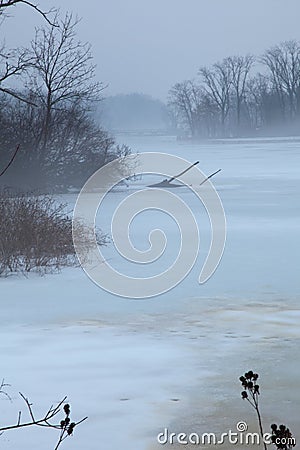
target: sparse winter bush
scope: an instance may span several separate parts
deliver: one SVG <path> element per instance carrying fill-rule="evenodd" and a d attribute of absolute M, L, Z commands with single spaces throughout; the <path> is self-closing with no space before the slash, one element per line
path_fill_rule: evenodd
<path fill-rule="evenodd" d="M 246 400 L 255 411 L 257 416 L 260 435 L 262 439 L 264 450 L 267 450 L 267 444 L 265 440 L 265 434 L 263 428 L 262 418 L 259 405 L 260 387 L 258 383 L 259 373 L 254 373 L 251 369 L 239 378 L 242 385 L 243 390 L 241 393 L 242 400 Z M 277 450 L 291 450 L 295 447 L 296 443 L 295 439 L 292 434 L 288 427 L 282 424 L 278 428 L 277 424 L 271 424 L 271 442 L 276 446 Z"/>
<path fill-rule="evenodd" d="M 72 220 L 65 211 L 65 205 L 59 204 L 51 196 L 27 196 L 23 195 L 13 196 L 6 192 L 0 194 L 0 275 L 6 275 L 12 272 L 28 272 L 35 270 L 42 273 L 59 269 L 64 266 L 74 265 L 77 261 L 72 238 Z M 80 223 L 76 223 L 75 232 L 82 236 L 82 244 L 88 250 L 93 238 L 93 230 L 89 230 Z M 99 232 L 97 238 L 99 246 L 107 243 L 107 236 Z"/>

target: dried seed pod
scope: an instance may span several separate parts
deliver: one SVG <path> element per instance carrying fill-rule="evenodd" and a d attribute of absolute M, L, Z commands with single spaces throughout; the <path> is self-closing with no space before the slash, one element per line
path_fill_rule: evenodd
<path fill-rule="evenodd" d="M 70 413 L 70 405 L 69 404 L 65 404 L 64 407 L 64 411 L 66 415 L 69 415 Z"/>

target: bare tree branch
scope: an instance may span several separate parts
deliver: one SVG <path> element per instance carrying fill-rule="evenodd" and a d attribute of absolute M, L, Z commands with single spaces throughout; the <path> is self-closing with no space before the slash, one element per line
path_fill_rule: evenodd
<path fill-rule="evenodd" d="M 4 379 L 3 378 L 0 385 L 0 394 L 4 395 L 5 397 L 11 401 L 11 398 L 8 393 L 4 390 L 4 388 L 10 386 L 9 384 L 5 383 Z"/>
<path fill-rule="evenodd" d="M 0 48 L 0 91 L 14 97 L 23 102 L 37 106 L 21 94 L 17 93 L 15 89 L 12 89 L 3 85 L 10 79 L 22 75 L 25 71 L 25 70 L 31 66 L 31 62 L 29 54 L 27 50 L 18 50 L 18 49 L 9 51 L 5 49 L 3 44 Z"/>
<path fill-rule="evenodd" d="M 36 107 L 38 106 L 37 103 L 32 102 L 31 100 L 27 99 L 23 96 L 10 89 L 6 88 L 2 88 L 0 85 L 0 92 L 6 93 L 7 94 L 23 102 L 28 104 L 29 105 Z"/>
<path fill-rule="evenodd" d="M 18 145 L 14 153 L 6 167 L 0 172 L 0 177 L 3 176 L 8 169 L 10 167 L 14 160 L 20 148 L 20 146 Z M 1 388 L 4 386 L 8 386 L 6 385 L 1 384 L 0 388 L 0 392 L 1 392 L 7 395 L 6 393 L 1 391 Z"/>
<path fill-rule="evenodd" d="M 67 13 L 60 23 L 60 28 L 49 27 L 37 29 L 35 37 L 31 44 L 31 51 L 30 55 L 32 71 L 27 86 L 43 109 L 43 124 L 41 129 L 40 144 L 40 153 L 41 161 L 46 159 L 46 148 L 50 138 L 53 125 L 54 110 L 63 110 L 79 103 L 82 110 L 87 110 L 93 101 L 99 100 L 101 91 L 105 88 L 104 84 L 95 81 L 95 66 L 92 61 L 91 48 L 89 44 L 76 41 L 76 26 L 80 20 Z"/>
<path fill-rule="evenodd" d="M 87 416 L 77 422 L 71 422 L 70 417 L 70 405 L 65 403 L 68 397 L 65 397 L 55 406 L 52 405 L 45 414 L 45 415 L 40 418 L 36 418 L 32 407 L 32 403 L 21 393 L 19 393 L 21 397 L 24 401 L 27 408 L 30 420 L 26 422 L 22 422 L 22 413 L 23 412 L 19 411 L 16 424 L 2 427 L 0 427 L 0 434 L 6 431 L 28 427 L 32 426 L 36 426 L 50 428 L 60 430 L 59 438 L 54 450 L 57 450 L 63 441 L 69 436 L 73 434 L 74 428 L 83 422 L 87 419 Z M 54 418 L 61 412 L 62 406 L 65 416 L 65 418 L 58 423 L 53 423 L 52 420 Z M 1 386 L 0 384 L 0 392 L 5 393 L 1 391 L 1 387 L 6 386 L 3 380 Z"/>
<path fill-rule="evenodd" d="M 8 8 L 12 6 L 16 6 L 18 4 L 22 4 L 26 5 L 30 7 L 40 14 L 48 23 L 49 25 L 57 27 L 58 25 L 54 22 L 51 21 L 48 16 L 50 14 L 55 12 L 55 9 L 51 9 L 50 11 L 45 12 L 41 9 L 40 9 L 38 5 L 26 0 L 0 0 L 0 16 L 1 16 L 6 8 Z"/>

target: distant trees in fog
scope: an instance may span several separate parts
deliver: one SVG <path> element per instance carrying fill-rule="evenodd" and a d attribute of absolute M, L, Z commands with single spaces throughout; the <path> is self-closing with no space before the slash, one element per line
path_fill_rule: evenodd
<path fill-rule="evenodd" d="M 255 59 L 253 55 L 227 57 L 209 67 L 200 67 L 197 78 L 177 83 L 170 89 L 168 103 L 179 133 L 194 138 L 228 137 L 256 135 L 300 134 L 300 42 L 292 40 L 284 42 L 267 50 L 261 57 Z M 261 71 L 255 73 L 253 68 L 259 64 Z"/>
<path fill-rule="evenodd" d="M 79 21 L 67 13 L 61 20 L 58 14 L 53 12 L 53 21 L 47 20 L 44 26 L 37 29 L 29 49 L 7 50 L 3 43 L 0 52 L 0 167 L 5 167 L 18 144 L 20 150 L 10 170 L 1 178 L 3 184 L 29 188 L 44 187 L 56 190 L 72 186 L 79 187 L 93 172 L 104 164 L 129 151 L 127 147 L 118 147 L 113 138 L 92 119 L 92 112 L 101 97 L 101 92 L 105 86 L 95 81 L 95 70 L 89 44 L 79 42 L 76 36 L 76 27 Z M 16 78 L 20 87 L 16 89 Z"/>
<path fill-rule="evenodd" d="M 105 98 L 100 105 L 101 122 L 110 130 L 125 131 L 156 132 L 163 131 L 170 126 L 169 121 L 169 112 L 167 107 L 162 101 L 152 98 L 151 96 L 139 93 L 134 93 L 130 94 L 119 94 Z"/>

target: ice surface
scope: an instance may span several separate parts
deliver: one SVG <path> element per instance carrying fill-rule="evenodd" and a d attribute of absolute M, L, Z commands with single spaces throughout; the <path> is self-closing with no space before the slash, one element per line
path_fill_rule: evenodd
<path fill-rule="evenodd" d="M 246 420 L 252 428 L 256 426 L 253 413 L 241 399 L 238 378 L 245 370 L 253 369 L 261 374 L 263 391 L 262 402 L 266 426 L 273 422 L 286 422 L 297 435 L 300 423 L 299 414 L 299 295 L 300 202 L 299 191 L 300 143 L 295 140 L 228 141 L 200 144 L 177 143 L 172 137 L 122 137 L 119 141 L 131 144 L 134 150 L 170 152 L 192 161 L 200 160 L 200 169 L 208 174 L 222 167 L 222 172 L 212 179 L 224 204 L 228 227 L 227 244 L 221 264 L 212 278 L 202 287 L 196 282 L 209 245 L 209 223 L 203 208 L 185 187 L 181 194 L 199 220 L 202 241 L 199 258 L 193 270 L 181 284 L 166 294 L 150 300 L 125 300 L 104 292 L 92 283 L 80 269 L 67 269 L 55 275 L 20 277 L 13 276 L 0 280 L 1 296 L 0 335 L 1 375 L 13 386 L 8 391 L 13 397 L 13 404 L 0 396 L 0 423 L 13 422 L 21 405 L 17 393 L 21 391 L 30 397 L 40 412 L 67 393 L 76 419 L 88 414 L 89 420 L 77 429 L 73 438 L 64 443 L 64 448 L 76 449 L 137 450 L 160 448 L 155 442 L 157 433 L 168 427 L 173 431 L 222 432 L 235 427 L 237 420 Z M 139 249 L 147 248 L 149 231 L 159 225 L 166 232 L 169 247 L 158 269 L 167 266 L 178 250 L 178 230 L 169 218 L 158 212 L 152 218 L 146 213 L 132 224 L 132 239 Z M 37 429 L 4 434 L 0 438 L 2 449 L 54 448 L 55 434 Z M 110 194 L 98 216 L 98 224 L 109 233 L 111 217 L 118 202 L 135 189 L 149 183 L 142 178 L 133 185 Z M 137 266 L 131 268 L 114 250 L 112 245 L 105 248 L 105 255 L 118 270 L 141 276 L 144 272 Z M 73 194 L 61 197 L 72 206 L 77 198 Z"/>

